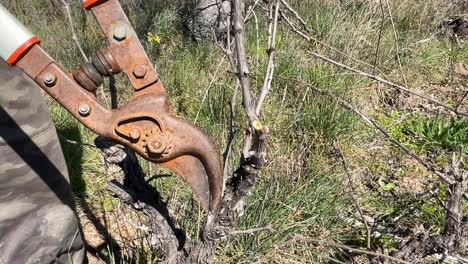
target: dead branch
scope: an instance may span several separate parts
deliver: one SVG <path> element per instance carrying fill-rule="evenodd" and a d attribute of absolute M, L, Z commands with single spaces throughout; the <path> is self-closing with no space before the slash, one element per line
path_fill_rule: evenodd
<path fill-rule="evenodd" d="M 289 5 L 285 0 L 281 0 L 281 2 L 286 9 L 291 13 L 293 14 L 296 19 L 297 20 L 299 21 L 303 28 L 306 32 L 311 33 L 312 31 L 313 30 L 309 29 L 307 22 L 300 16 L 298 12 Z"/>
<path fill-rule="evenodd" d="M 375 71 L 376 70 L 381 73 L 380 74 L 384 75 L 383 71 L 373 65 L 363 61 L 355 58 L 338 49 L 319 40 L 312 35 L 304 32 L 295 26 L 291 18 L 290 19 L 284 11 L 280 11 L 280 17 L 282 18 L 281 21 L 293 32 L 297 34 L 307 41 L 308 42 L 313 42 L 317 43 L 326 48 L 341 55 L 342 56 L 351 60 L 355 62 L 366 66 L 374 70 Z"/>
<path fill-rule="evenodd" d="M 375 74 L 380 52 L 380 48 L 381 44 L 382 36 L 384 25 L 385 19 L 384 21 L 385 16 L 385 12 L 384 12 L 382 0 L 379 0 L 379 5 L 382 17 L 381 20 L 379 32 L 377 42 L 374 61 L 373 66 L 374 64 L 373 73 L 374 74 Z"/>
<path fill-rule="evenodd" d="M 244 31 L 244 26 L 243 9 L 242 11 L 243 4 L 243 0 L 232 0 L 233 10 L 233 24 L 235 48 L 236 50 L 235 54 L 237 61 L 237 71 L 236 73 L 240 83 L 242 91 L 243 97 L 243 102 L 244 108 L 247 114 L 251 126 L 259 128 L 255 123 L 258 122 L 258 117 L 255 111 L 255 104 L 252 98 L 252 95 L 250 81 L 250 72 L 248 64 L 246 47 L 245 46 L 246 41 Z"/>
<path fill-rule="evenodd" d="M 366 229 L 367 239 L 367 249 L 371 249 L 371 231 L 364 215 L 359 202 L 356 196 L 356 192 L 355 188 L 353 184 L 351 175 L 349 171 L 349 166 L 340 145 L 337 141 L 334 141 L 334 146 L 337 151 L 340 158 L 346 175 L 348 179 L 348 185 L 351 190 L 351 195 L 362 221 L 364 224 Z"/>
<path fill-rule="evenodd" d="M 244 1 L 236 0 L 232 2 L 232 15 L 227 15 L 225 10 L 221 9 L 222 17 L 228 21 L 233 29 L 233 37 L 232 42 L 229 34 L 224 47 L 218 43 L 224 52 L 230 63 L 231 69 L 236 74 L 236 85 L 231 103 L 230 132 L 228 142 L 224 156 L 225 163 L 227 161 L 233 138 L 236 131 L 235 127 L 234 118 L 236 103 L 237 87 L 241 88 L 243 100 L 243 105 L 249 121 L 249 127 L 247 128 L 244 140 L 244 145 L 241 157 L 240 168 L 235 171 L 231 178 L 227 172 L 227 163 L 224 169 L 225 175 L 224 194 L 220 212 L 220 221 L 221 225 L 228 228 L 232 228 L 239 216 L 243 215 L 244 205 L 244 201 L 265 163 L 266 140 L 268 132 L 268 128 L 263 127 L 255 111 L 256 107 L 252 97 L 252 93 L 250 79 L 250 75 L 245 44 L 244 22 L 242 6 Z M 209 236 L 216 240 L 221 239 L 230 232 L 227 230 L 217 230 L 220 234 Z"/>
<path fill-rule="evenodd" d="M 406 87 L 392 82 L 375 75 L 369 74 L 351 67 L 343 64 L 332 59 L 312 51 L 307 52 L 317 58 L 345 69 L 359 74 L 363 76 L 368 78 L 390 86 L 397 89 L 416 96 L 425 99 L 446 109 L 458 115 L 468 116 L 468 113 L 463 112 L 459 112 L 458 109 L 454 108 L 426 95 L 418 93 Z"/>
<path fill-rule="evenodd" d="M 295 81 L 303 84 L 304 86 L 309 87 L 316 92 L 323 95 L 330 97 L 340 105 L 345 108 L 353 112 L 361 118 L 365 122 L 371 125 L 375 129 L 384 135 L 388 140 L 405 153 L 424 167 L 429 171 L 437 175 L 443 181 L 448 184 L 453 184 L 454 180 L 449 178 L 449 176 L 439 171 L 434 165 L 420 157 L 415 153 L 406 147 L 401 143 L 390 135 L 390 133 L 380 126 L 377 122 L 367 115 L 354 108 L 350 103 L 326 90 L 321 89 L 301 81 L 295 80 Z"/>
<path fill-rule="evenodd" d="M 263 227 L 247 229 L 248 230 L 236 230 L 230 231 L 229 235 L 236 235 L 249 234 L 253 234 L 264 231 L 272 232 L 274 230 L 271 225 L 266 225 L 268 226 Z"/>
<path fill-rule="evenodd" d="M 463 95 L 459 102 L 458 103 L 455 109 L 458 111 L 460 107 L 468 96 L 468 90 L 466 90 Z"/>
<path fill-rule="evenodd" d="M 437 175 L 443 181 L 449 185 L 450 195 L 446 213 L 447 223 L 446 231 L 441 235 L 430 238 L 415 238 L 402 248 L 397 256 L 403 259 L 416 259 L 427 256 L 431 254 L 443 252 L 445 250 L 449 252 L 465 248 L 468 243 L 467 237 L 468 227 L 468 221 L 463 219 L 460 212 L 460 207 L 464 192 L 466 191 L 467 185 L 468 172 L 464 170 L 460 171 L 459 161 L 452 159 L 452 168 L 450 172 L 444 173 L 440 171 L 431 163 L 423 159 L 395 139 L 383 128 L 377 124 L 377 122 L 365 114 L 354 108 L 351 104 L 328 91 L 312 86 L 303 82 L 298 81 L 316 92 L 331 98 L 343 107 L 358 115 L 361 119 L 372 126 L 381 133 L 392 143 L 423 166 L 429 171 Z"/>
<path fill-rule="evenodd" d="M 370 251 L 366 250 L 353 248 L 345 245 L 336 243 L 332 241 L 324 240 L 320 240 L 307 237 L 299 236 L 301 235 L 296 235 L 296 236 L 285 244 L 286 245 L 293 244 L 298 242 L 309 243 L 313 243 L 319 245 L 327 245 L 338 248 L 343 249 L 351 253 L 355 253 L 369 255 L 381 258 L 383 258 L 400 263 L 406 264 L 410 264 L 410 262 L 405 261 L 401 259 L 393 257 L 388 255 Z"/>
<path fill-rule="evenodd" d="M 447 206 L 447 217 L 446 215 L 447 223 L 445 234 L 449 240 L 446 247 L 452 247 L 452 250 L 457 249 L 462 249 L 468 247 L 468 234 L 464 234 L 464 224 L 468 225 L 468 223 L 463 223 L 462 207 L 463 195 L 467 189 L 468 181 L 468 171 L 463 169 L 463 165 L 460 165 L 462 157 L 458 160 L 455 153 L 452 154 L 451 170 L 455 180 L 453 184 L 449 186 L 449 200 Z"/>
<path fill-rule="evenodd" d="M 267 54 L 268 52 L 268 60 L 266 74 L 259 98 L 257 102 L 256 110 L 256 114 L 259 115 L 263 104 L 266 97 L 272 88 L 272 84 L 275 67 L 274 61 L 275 55 L 276 44 L 276 40 L 278 24 L 279 11 L 280 5 L 280 0 L 277 0 L 274 6 L 272 6 L 272 10 L 274 7 L 274 11 L 270 11 L 270 23 L 268 33 L 269 36 Z"/>

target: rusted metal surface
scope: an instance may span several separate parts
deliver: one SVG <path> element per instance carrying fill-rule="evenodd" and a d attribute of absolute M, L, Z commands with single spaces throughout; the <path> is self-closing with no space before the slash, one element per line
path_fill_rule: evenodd
<path fill-rule="evenodd" d="M 81 66 L 71 74 L 59 65 L 37 44 L 16 64 L 25 72 L 79 121 L 98 134 L 128 146 L 144 158 L 168 168 L 185 178 L 205 209 L 210 211 L 210 216 L 217 213 L 222 191 L 222 164 L 219 152 L 212 140 L 199 128 L 173 115 L 170 109 L 169 99 L 154 67 L 149 60 L 117 0 L 109 0 L 92 8 L 110 43 L 110 47 L 97 52 L 90 63 Z M 95 86 L 101 83 L 102 78 L 121 71 L 129 77 L 135 92 L 131 100 L 117 109 L 110 110 L 100 103 L 92 93 Z M 125 27 L 125 32 L 117 32 L 118 42 L 114 37 L 116 26 Z"/>
<path fill-rule="evenodd" d="M 149 86 L 158 80 L 158 75 L 143 48 L 139 40 L 121 6 L 117 0 L 109 0 L 95 6 L 91 9 L 99 23 L 110 45 L 110 48 L 114 57 L 118 62 L 123 72 L 127 75 L 135 90 L 139 90 Z M 136 65 L 141 65 L 146 67 L 147 71 L 145 78 L 139 78 L 132 74 Z M 125 31 L 125 39 L 120 35 Z M 119 35 L 117 39 L 115 35 Z"/>
<path fill-rule="evenodd" d="M 87 90 L 91 92 L 94 92 L 100 84 L 102 84 L 103 80 L 102 76 L 99 72 L 96 76 L 96 70 L 93 65 L 89 63 L 85 63 L 74 69 L 72 73 L 75 80 L 82 86 Z M 91 70 L 94 69 L 95 71 Z"/>
<path fill-rule="evenodd" d="M 122 70 L 112 54 L 110 48 L 104 48 L 96 52 L 95 56 L 92 57 L 93 65 L 100 71 L 102 75 L 107 76 L 111 76 L 109 75 L 120 73 Z"/>
<path fill-rule="evenodd" d="M 113 56 L 111 50 L 108 48 L 104 48 L 104 49 L 97 51 L 95 55 L 91 58 L 91 62 L 85 62 L 73 70 L 72 74 L 75 80 L 83 87 L 87 90 L 91 92 L 95 92 L 98 86 L 100 86 L 104 81 L 103 76 L 109 76 L 121 72 L 121 69 L 117 62 Z M 144 73 L 141 68 L 137 72 L 142 79 L 147 69 L 140 65 L 138 66 L 143 67 Z"/>

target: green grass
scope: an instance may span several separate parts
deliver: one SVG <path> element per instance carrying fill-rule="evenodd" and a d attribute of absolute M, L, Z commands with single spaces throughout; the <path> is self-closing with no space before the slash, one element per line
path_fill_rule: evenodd
<path fill-rule="evenodd" d="M 262 113 L 262 121 L 271 128 L 268 150 L 269 163 L 249 199 L 249 206 L 239 225 L 239 230 L 271 224 L 275 231 L 232 237 L 220 245 L 216 255 L 216 263 L 250 263 L 255 261 L 273 263 L 324 263 L 335 257 L 334 249 L 324 250 L 308 245 L 288 245 L 287 241 L 297 234 L 318 238 L 346 241 L 362 241 L 362 230 L 352 231 L 345 220 L 355 209 L 343 182 L 343 172 L 333 154 L 333 140 L 338 139 L 348 150 L 349 154 L 365 152 L 376 136 L 368 132 L 355 116 L 342 108 L 327 97 L 314 93 L 290 79 L 303 80 L 323 89 L 328 89 L 352 102 L 357 107 L 379 114 L 384 90 L 368 80 L 314 59 L 307 54 L 308 49 L 330 56 L 349 65 L 370 72 L 374 69 L 344 57 L 316 42 L 308 43 L 296 36 L 281 25 L 278 33 L 276 77 Z M 433 82 L 451 81 L 451 65 L 467 61 L 467 45 L 456 46 L 445 36 L 438 36 L 439 24 L 456 10 L 444 0 L 418 1 L 390 1 L 389 10 L 385 4 L 383 17 L 377 1 L 346 1 L 292 0 L 292 4 L 308 22 L 315 38 L 369 64 L 373 64 L 377 53 L 376 65 L 388 77 L 412 87 L 422 87 Z M 195 43 L 184 35 L 181 14 L 186 11 L 179 1 L 143 1 L 121 0 L 147 52 L 157 67 L 177 113 L 190 121 L 195 121 L 214 138 L 220 149 L 224 149 L 228 133 L 229 103 L 235 83 L 226 59 L 215 43 Z M 75 192 L 81 203 L 103 205 L 96 210 L 120 212 L 122 205 L 103 190 L 106 178 L 99 151 L 85 144 L 93 144 L 94 135 L 71 118 L 69 114 L 54 103 L 50 103 L 51 111 L 59 132 Z M 467 120 L 450 120 L 444 117 L 430 118 L 415 115 L 408 119 L 406 111 L 397 109 L 393 116 L 379 118 L 380 122 L 398 139 L 417 151 L 423 151 L 435 147 L 466 152 Z M 82 59 L 72 39 L 59 1 L 34 0 L 30 5 L 28 1 L 17 1 L 6 5 L 43 40 L 42 46 L 66 68 L 71 69 L 80 63 Z M 403 213 L 409 220 L 414 212 L 406 209 L 415 204 L 419 207 L 417 221 L 431 227 L 441 227 L 444 223 L 440 207 L 431 200 L 425 201 L 411 193 L 394 195 L 393 185 L 387 184 L 399 181 L 388 176 L 394 169 L 377 156 L 367 165 L 378 177 L 383 183 L 374 190 L 362 189 L 364 207 L 390 217 Z M 163 178 L 152 181 L 168 202 L 169 208 L 177 223 L 193 238 L 197 235 L 203 214 L 188 188 L 180 178 Z M 259 38 L 261 46 L 257 46 L 255 27 L 253 21 L 247 25 L 249 58 L 252 74 L 253 93 L 257 95 L 262 84 L 266 59 L 265 17 L 259 12 Z M 72 2 L 72 10 L 79 39 L 88 55 L 105 44 L 103 35 L 91 14 L 81 10 L 78 2 Z M 241 107 L 241 97 L 239 92 L 235 121 L 238 129 L 229 166 L 236 169 L 246 120 Z M 128 82 L 119 76 L 119 100 L 122 104 L 132 94 Z M 164 171 L 142 160 L 143 169 L 151 176 Z M 149 253 L 141 250 L 129 254 L 142 263 L 153 257 L 142 256 Z M 376 243 L 391 249 L 395 246 L 391 238 L 385 236 Z M 399 171 L 401 177 L 409 176 L 414 167 L 409 166 Z M 147 33 L 160 36 L 161 42 L 148 41 Z"/>

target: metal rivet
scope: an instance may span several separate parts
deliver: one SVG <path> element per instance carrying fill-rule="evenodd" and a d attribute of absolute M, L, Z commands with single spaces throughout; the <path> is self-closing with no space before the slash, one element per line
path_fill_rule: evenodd
<path fill-rule="evenodd" d="M 122 41 L 126 39 L 127 33 L 127 28 L 126 30 L 125 26 L 116 26 L 113 31 L 113 35 L 114 39 L 118 41 Z"/>
<path fill-rule="evenodd" d="M 79 111 L 80 115 L 85 116 L 89 115 L 91 111 L 91 107 L 87 104 L 81 104 L 79 107 Z"/>
<path fill-rule="evenodd" d="M 51 73 L 46 73 L 43 78 L 44 82 L 47 86 L 52 86 L 56 84 L 57 79 L 55 75 Z"/>
<path fill-rule="evenodd" d="M 147 72 L 147 70 L 145 66 L 143 65 L 136 65 L 134 68 L 133 73 L 135 77 L 139 79 L 144 78 Z"/>
<path fill-rule="evenodd" d="M 141 133 L 140 129 L 136 128 L 132 130 L 131 130 L 129 134 L 130 138 L 134 140 L 136 140 L 140 139 L 141 135 Z"/>

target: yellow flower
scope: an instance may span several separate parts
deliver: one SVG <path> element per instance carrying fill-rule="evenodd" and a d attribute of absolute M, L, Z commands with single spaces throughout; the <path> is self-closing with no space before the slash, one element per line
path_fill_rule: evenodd
<path fill-rule="evenodd" d="M 161 40 L 159 36 L 157 35 L 154 37 L 154 41 L 159 44 L 160 44 Z"/>
<path fill-rule="evenodd" d="M 160 39 L 159 35 L 151 33 L 150 31 L 147 35 L 148 42 L 151 42 L 149 43 L 153 42 L 159 44 L 160 44 L 161 40 L 161 37 Z"/>

